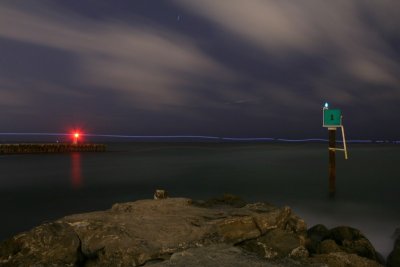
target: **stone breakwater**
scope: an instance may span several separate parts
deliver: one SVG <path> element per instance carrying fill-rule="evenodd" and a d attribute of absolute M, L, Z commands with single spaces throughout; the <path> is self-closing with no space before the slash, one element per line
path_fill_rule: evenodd
<path fill-rule="evenodd" d="M 172 198 L 153 200 L 140 200 L 135 202 L 115 204 L 110 210 L 71 215 L 52 222 L 45 223 L 27 232 L 21 233 L 0 244 L 0 266 L 150 266 L 155 267 L 184 266 L 241 266 L 246 267 L 251 266 L 268 267 L 323 266 L 376 267 L 381 266 L 382 261 L 370 242 L 358 230 L 348 227 L 338 227 L 330 230 L 320 225 L 307 229 L 305 221 L 295 215 L 289 207 L 278 208 L 267 203 L 257 203 L 247 204 L 231 195 L 209 201 L 195 201 L 185 198 Z"/>
<path fill-rule="evenodd" d="M 106 151 L 106 145 L 102 144 L 80 144 L 58 143 L 48 143 L 44 144 L 38 143 L 31 144 L 0 144 L 0 154 L 17 154 L 40 153 L 55 153 L 78 152 L 102 152 Z"/>

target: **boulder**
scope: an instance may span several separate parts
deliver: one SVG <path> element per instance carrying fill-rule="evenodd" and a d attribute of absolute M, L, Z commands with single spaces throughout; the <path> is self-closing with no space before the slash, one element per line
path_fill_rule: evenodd
<path fill-rule="evenodd" d="M 329 237 L 329 231 L 327 227 L 321 224 L 317 224 L 309 229 L 307 232 L 307 239 L 306 246 L 310 253 L 317 253 L 317 250 L 320 243 L 322 241 Z"/>
<path fill-rule="evenodd" d="M 344 252 L 356 254 L 362 257 L 365 257 L 378 262 L 380 258 L 372 245 L 368 239 L 358 230 L 354 228 L 345 226 L 340 226 L 330 230 L 330 238 L 334 240 L 340 247 Z"/>
<path fill-rule="evenodd" d="M 71 226 L 64 222 L 53 222 L 49 223 L 46 223 L 35 228 L 28 232 L 21 233 L 6 241 L 0 244 L 0 265 L 5 267 L 26 266 L 74 266 L 83 261 L 83 256 L 80 252 L 81 244 L 79 237 Z"/>
<path fill-rule="evenodd" d="M 141 200 L 133 202 L 116 204 L 109 210 L 72 215 L 34 228 L 30 231 L 19 234 L 0 244 L 0 266 L 83 266 L 87 267 L 98 266 L 227 266 L 264 266 L 269 267 L 326 266 L 325 261 L 333 266 L 381 266 L 377 263 L 348 252 L 353 251 L 369 256 L 374 249 L 367 246 L 366 238 L 354 229 L 333 229 L 327 236 L 323 227 L 315 227 L 308 231 L 308 239 L 318 242 L 317 250 L 321 253 L 311 257 L 305 247 L 307 231 L 305 222 L 293 213 L 289 207 L 278 208 L 266 203 L 257 203 L 247 204 L 234 196 L 226 195 L 222 198 L 207 202 L 194 202 L 186 198 L 169 198 L 154 200 Z"/>
<path fill-rule="evenodd" d="M 81 266 L 139 266 L 151 261 L 168 259 L 171 254 L 198 247 L 224 243 L 230 245 L 234 245 L 244 241 L 257 238 L 270 229 L 280 229 L 293 235 L 304 230 L 304 221 L 294 215 L 289 208 L 277 208 L 268 204 L 258 203 L 250 205 L 245 205 L 235 198 L 230 196 L 225 196 L 223 201 L 214 201 L 214 205 L 202 206 L 194 205 L 190 199 L 182 198 L 170 198 L 155 200 L 141 200 L 129 203 L 115 204 L 110 210 L 80 214 L 68 216 L 50 224 L 46 224 L 11 239 L 0 246 L 0 263 L 12 266 L 19 262 L 21 266 L 28 266 L 50 262 L 66 266 L 74 266 L 78 261 Z"/>
<path fill-rule="evenodd" d="M 354 228 L 345 226 L 340 226 L 329 230 L 323 225 L 319 224 L 314 226 L 307 231 L 307 239 L 306 246 L 311 254 L 324 254 L 345 252 L 351 254 L 353 254 L 373 260 L 380 263 L 384 263 L 383 259 L 376 251 L 368 239 L 358 230 Z"/>

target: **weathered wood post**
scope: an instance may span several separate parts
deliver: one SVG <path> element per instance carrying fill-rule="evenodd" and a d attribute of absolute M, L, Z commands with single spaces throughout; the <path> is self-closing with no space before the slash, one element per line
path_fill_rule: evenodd
<path fill-rule="evenodd" d="M 336 139 L 336 128 L 328 128 L 329 136 L 329 193 L 330 197 L 334 197 L 335 196 L 336 188 Z"/>
<path fill-rule="evenodd" d="M 323 127 L 328 128 L 329 142 L 328 146 L 329 160 L 329 168 L 328 166 L 329 174 L 329 196 L 334 198 L 336 191 L 336 150 L 344 151 L 346 160 L 348 158 L 347 149 L 344 131 L 344 127 L 342 124 L 342 117 L 341 110 L 337 109 L 329 109 L 328 103 L 325 103 L 323 110 Z M 336 148 L 336 129 L 340 127 L 342 131 L 342 135 L 343 143 L 344 148 Z"/>

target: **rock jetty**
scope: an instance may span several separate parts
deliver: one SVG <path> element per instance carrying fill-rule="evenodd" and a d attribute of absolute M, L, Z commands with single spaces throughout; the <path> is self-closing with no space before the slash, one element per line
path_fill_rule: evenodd
<path fill-rule="evenodd" d="M 329 230 L 319 225 L 307 230 L 306 223 L 287 207 L 279 208 L 267 203 L 257 203 L 247 204 L 239 198 L 229 195 L 223 197 L 207 201 L 195 201 L 185 198 L 172 198 L 145 200 L 113 205 L 110 210 L 71 215 L 52 222 L 45 223 L 27 232 L 21 233 L 0 244 L 0 266 L 151 266 L 155 267 L 184 266 L 251 266 L 268 267 L 323 266 L 376 267 L 381 266 L 376 252 L 368 240 L 356 228 L 340 227 Z"/>
<path fill-rule="evenodd" d="M 40 143 L 35 143 L 31 144 L 0 144 L 0 154 L 18 154 L 41 153 L 55 153 L 78 152 L 102 152 L 106 151 L 106 145 L 102 144 L 81 144 L 59 143 L 48 143 L 44 144 Z"/>

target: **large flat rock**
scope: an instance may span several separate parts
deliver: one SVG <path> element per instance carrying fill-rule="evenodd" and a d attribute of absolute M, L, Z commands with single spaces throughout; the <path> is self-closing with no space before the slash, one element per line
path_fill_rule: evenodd
<path fill-rule="evenodd" d="M 144 265 L 167 266 L 233 266 L 231 262 L 236 262 L 236 266 L 312 266 L 321 266 L 320 260 L 308 261 L 308 252 L 305 247 L 307 230 L 304 220 L 295 215 L 288 207 L 278 208 L 266 203 L 242 204 L 236 201 L 195 202 L 186 198 L 170 198 L 157 200 L 142 200 L 128 203 L 116 204 L 109 210 L 67 216 L 54 222 L 41 225 L 27 232 L 19 234 L 0 244 L 0 266 L 140 266 Z M 278 255 L 273 257 L 267 255 Z M 187 264 L 192 261 L 192 265 Z"/>

